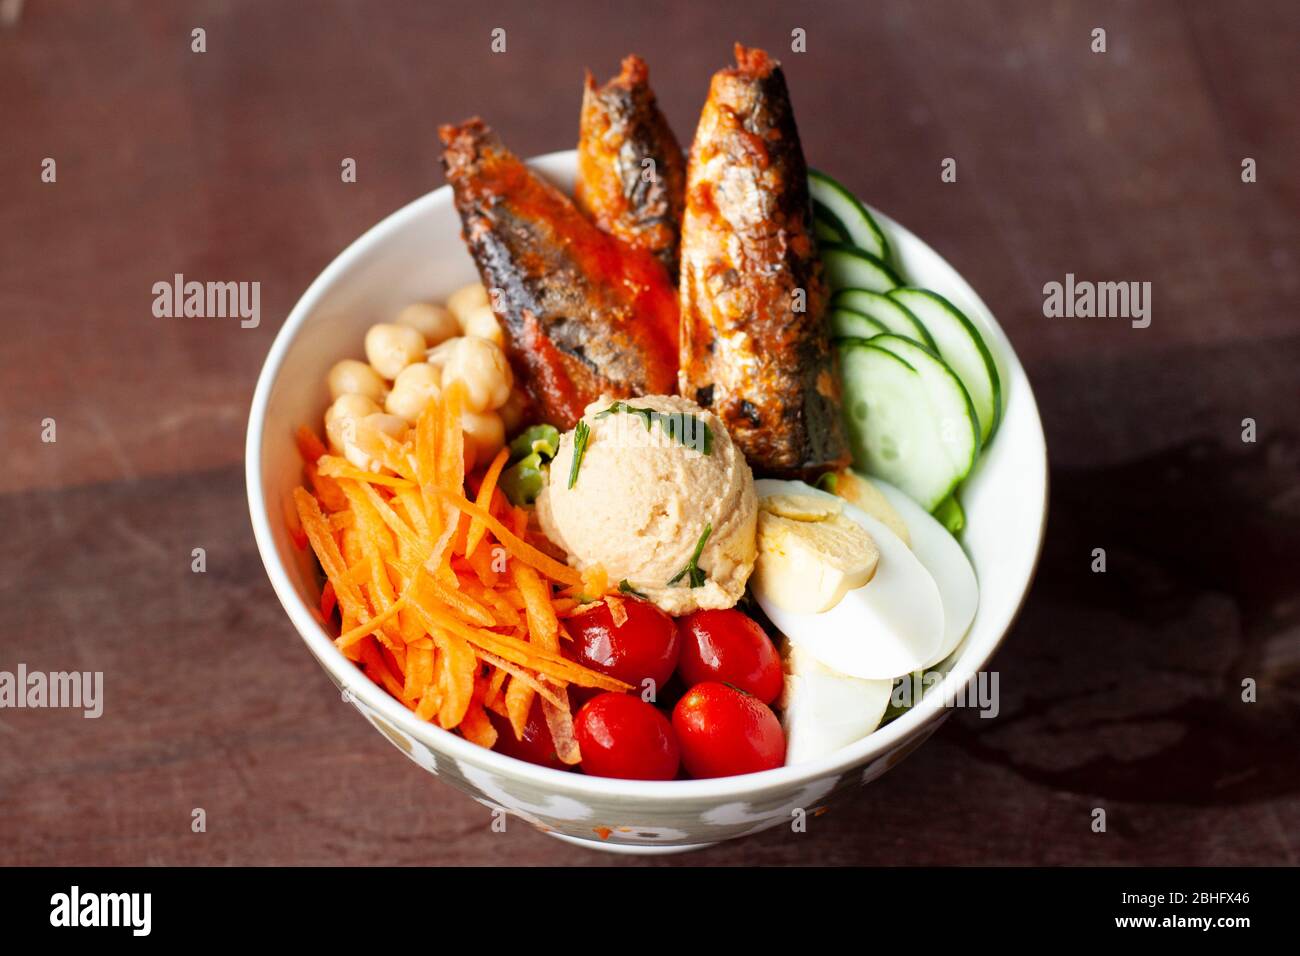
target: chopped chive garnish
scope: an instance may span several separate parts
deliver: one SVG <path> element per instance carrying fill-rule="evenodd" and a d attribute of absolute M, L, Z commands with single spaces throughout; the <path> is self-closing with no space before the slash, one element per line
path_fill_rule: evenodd
<path fill-rule="evenodd" d="M 713 440 L 711 428 L 697 416 L 687 413 L 663 413 L 649 408 L 633 406 L 623 401 L 616 401 L 608 408 L 596 414 L 595 418 L 600 419 L 619 413 L 624 413 L 639 416 L 643 421 L 648 432 L 653 424 L 657 420 L 664 433 L 686 447 L 694 447 L 705 455 L 711 455 Z"/>
<path fill-rule="evenodd" d="M 698 566 L 698 561 L 712 530 L 711 523 L 708 523 L 698 541 L 691 557 L 686 566 L 667 582 L 667 586 L 672 586 L 678 583 L 683 577 L 687 577 L 689 581 L 689 587 L 693 588 L 703 586 L 708 577 Z"/>
<path fill-rule="evenodd" d="M 621 593 L 628 594 L 643 599 L 647 599 L 647 595 L 636 589 L 625 579 L 619 581 L 618 589 Z"/>
<path fill-rule="evenodd" d="M 590 428 L 584 420 L 580 420 L 574 428 L 574 448 L 572 461 L 567 488 L 572 489 L 576 483 L 582 459 L 585 454 L 590 434 Z"/>

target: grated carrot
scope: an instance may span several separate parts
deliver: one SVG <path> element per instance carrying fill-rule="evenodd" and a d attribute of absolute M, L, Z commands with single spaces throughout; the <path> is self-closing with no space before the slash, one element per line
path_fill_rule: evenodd
<path fill-rule="evenodd" d="M 351 478 L 365 483 L 398 488 L 410 487 L 414 484 L 411 480 L 362 470 L 353 465 L 345 459 L 330 455 L 325 455 L 318 462 L 319 471 L 323 475 L 334 478 Z"/>
<path fill-rule="evenodd" d="M 390 608 L 364 623 L 340 635 L 335 641 L 335 645 L 341 649 L 346 648 L 368 636 L 385 623 L 397 616 L 399 612 L 405 608 L 407 604 L 406 598 L 402 597 L 396 600 Z"/>
<path fill-rule="evenodd" d="M 475 673 L 478 665 L 476 657 L 468 641 L 456 634 L 436 629 L 434 633 L 434 640 L 440 650 L 439 661 L 442 666 L 444 696 L 438 714 L 438 722 L 444 729 L 455 727 L 461 723 L 472 700 Z"/>
<path fill-rule="evenodd" d="M 411 527 L 399 518 L 388 503 L 382 499 L 376 490 L 372 487 L 363 484 L 359 486 L 369 502 L 392 531 L 415 552 L 420 553 L 422 543 Z"/>
<path fill-rule="evenodd" d="M 487 627 L 497 626 L 498 622 L 489 610 L 470 596 L 430 578 L 426 574 L 417 586 L 435 600 L 455 612 L 469 623 Z"/>
<path fill-rule="evenodd" d="M 610 594 L 605 596 L 604 602 L 609 609 L 612 622 L 616 628 L 620 628 L 625 624 L 628 619 L 628 614 L 623 599 L 619 596 Z"/>
<path fill-rule="evenodd" d="M 516 562 L 511 568 L 511 573 L 524 601 L 530 640 L 546 651 L 558 652 L 558 620 L 550 600 L 549 587 L 544 585 L 534 568 Z"/>
<path fill-rule="evenodd" d="M 465 737 L 473 742 L 490 749 L 495 743 L 497 739 L 497 732 L 488 718 L 481 703 L 477 701 L 471 701 L 460 723 L 461 731 Z"/>
<path fill-rule="evenodd" d="M 335 479 L 321 474 L 319 469 L 315 462 L 307 462 L 304 466 L 304 470 L 315 494 L 331 512 L 336 512 L 346 508 L 346 502 Z"/>
<path fill-rule="evenodd" d="M 367 585 L 372 602 L 379 614 L 384 617 L 383 635 L 386 643 L 391 646 L 401 639 L 395 623 L 391 623 L 393 615 L 389 613 L 395 599 L 391 580 L 389 579 L 385 561 L 393 552 L 392 540 L 378 513 L 354 480 L 342 479 L 339 483 L 351 506 L 355 518 L 363 556 L 370 566 L 370 575 Z"/>
<path fill-rule="evenodd" d="M 347 576 L 348 568 L 315 498 L 303 488 L 295 488 L 293 495 L 303 529 L 328 579 L 333 583 L 336 596 L 343 607 L 358 620 L 367 621 L 371 616 L 359 592 Z"/>
<path fill-rule="evenodd" d="M 402 695 L 403 689 L 403 683 L 396 678 L 386 662 L 383 658 L 378 645 L 373 638 L 368 637 L 361 645 L 361 659 L 364 663 L 367 675 L 378 684 L 386 689 L 391 695 L 406 704 Z"/>
<path fill-rule="evenodd" d="M 505 682 L 509 675 L 507 671 L 493 665 L 491 677 L 487 681 L 484 697 L 484 706 L 497 712 L 496 708 L 499 706 L 499 698 Z"/>
<path fill-rule="evenodd" d="M 500 545 L 494 544 L 490 547 L 480 547 L 463 559 L 474 572 L 485 587 L 495 587 L 501 579 L 501 573 L 497 568 L 497 556 L 494 552 L 506 553 Z"/>
<path fill-rule="evenodd" d="M 421 701 L 427 689 L 434 681 L 434 642 L 426 637 L 408 646 L 408 664 L 405 676 L 404 695 L 410 699 Z"/>
<path fill-rule="evenodd" d="M 465 638 L 469 642 L 502 658 L 557 680 L 600 689 L 623 692 L 630 690 L 631 685 L 587 668 L 555 653 L 546 652 L 512 636 L 465 624 L 443 609 L 420 602 L 413 602 L 417 612 L 426 619 L 426 625 L 434 629 L 445 629 Z"/>
<path fill-rule="evenodd" d="M 475 502 L 479 507 L 491 512 L 491 506 L 498 479 L 509 457 L 509 448 L 503 447 L 499 451 L 486 472 Z M 472 554 L 482 539 L 487 528 L 479 518 L 473 518 L 467 536 L 465 554 Z"/>
<path fill-rule="evenodd" d="M 554 580 L 576 586 L 583 584 L 582 574 L 542 553 L 509 530 L 497 519 L 478 505 L 469 501 L 460 493 L 443 488 L 437 488 L 438 494 L 463 513 L 481 519 L 487 527 L 510 554 Z"/>
<path fill-rule="evenodd" d="M 332 617 L 337 604 L 332 581 L 327 580 L 322 589 L 320 600 L 320 611 L 323 619 L 327 621 Z"/>
<path fill-rule="evenodd" d="M 530 711 L 536 696 L 543 686 L 540 682 L 518 678 L 512 679 L 506 691 L 505 700 L 506 714 L 516 738 L 522 740 Z M 557 697 L 554 703 L 558 703 Z"/>
<path fill-rule="evenodd" d="M 300 454 L 305 462 L 314 464 L 319 458 L 327 453 L 327 448 L 313 429 L 306 425 L 300 425 L 295 431 L 295 440 Z"/>
<path fill-rule="evenodd" d="M 506 693 L 508 698 L 511 687 L 518 683 L 532 690 L 535 694 L 558 704 L 559 700 L 554 691 L 535 677 L 534 673 L 479 648 L 477 652 L 479 657 L 510 676 L 510 682 L 507 686 Z M 522 736 L 523 723 L 520 723 L 516 736 Z M 522 719 L 526 722 L 527 714 L 526 710 Z M 507 715 L 513 725 L 513 717 Z"/>
<path fill-rule="evenodd" d="M 465 385 L 455 381 L 443 394 L 439 404 L 441 412 L 438 433 L 437 479 L 442 487 L 463 487 L 465 473 L 464 460 L 464 441 L 461 420 L 464 404 Z"/>
<path fill-rule="evenodd" d="M 536 526 L 528 510 L 511 505 L 498 485 L 510 453 L 503 448 L 466 483 L 463 386 L 455 385 L 426 406 L 404 438 L 381 435 L 373 451 L 378 471 L 367 471 L 332 453 L 311 428 L 296 429 L 295 440 L 303 459 L 303 484 L 286 504 L 286 520 L 294 538 L 313 550 L 324 574 L 320 610 L 327 623 L 337 612 L 340 630 L 334 645 L 370 679 L 423 719 L 489 748 L 497 743 L 498 728 L 488 714 L 501 715 L 520 736 L 534 701 L 540 705 L 562 761 L 572 764 L 580 760 L 567 688 L 571 685 L 620 692 L 631 687 L 561 655 L 560 642 L 570 638 L 563 621 L 600 594 L 601 574 L 571 569 Z"/>

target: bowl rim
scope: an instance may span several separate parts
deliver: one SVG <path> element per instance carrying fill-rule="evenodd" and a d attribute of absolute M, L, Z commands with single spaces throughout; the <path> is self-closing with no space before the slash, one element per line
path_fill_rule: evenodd
<path fill-rule="evenodd" d="M 372 681 L 342 653 L 299 595 L 277 551 L 268 515 L 281 513 L 279 508 L 269 508 L 261 474 L 261 455 L 270 398 L 287 354 L 317 306 L 338 279 L 386 237 L 448 199 L 450 187 L 443 184 L 395 210 L 356 238 L 321 271 L 295 304 L 276 335 L 260 371 L 251 403 L 245 445 L 245 475 L 247 499 L 257 548 L 277 598 L 312 655 L 348 693 L 404 733 L 428 746 L 437 756 L 466 761 L 551 792 L 602 797 L 647 799 L 660 803 L 705 799 L 740 799 L 773 789 L 792 789 L 850 772 L 916 737 L 948 714 L 942 703 L 979 674 L 1000 649 L 1023 608 L 1041 556 L 1048 509 L 1048 468 L 1045 436 L 1031 384 L 1007 336 L 993 314 L 961 274 L 920 237 L 873 207 L 868 207 L 893 234 L 919 243 L 953 273 L 967 297 L 987 315 L 999 344 L 1001 365 L 1016 384 L 1016 401 L 1025 403 L 1038 433 L 1040 451 L 1037 470 L 1043 486 L 1043 502 L 1030 569 L 996 640 L 981 659 L 955 666 L 907 712 L 863 738 L 816 760 L 738 776 L 690 780 L 648 781 L 590 776 L 540 766 L 482 747 L 432 723 L 418 720 L 413 713 Z M 575 150 L 561 150 L 533 157 L 526 162 L 544 174 L 561 175 L 576 165 Z"/>

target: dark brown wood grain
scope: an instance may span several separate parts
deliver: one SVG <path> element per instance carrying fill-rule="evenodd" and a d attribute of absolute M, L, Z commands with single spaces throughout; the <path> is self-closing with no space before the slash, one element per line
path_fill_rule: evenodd
<path fill-rule="evenodd" d="M 961 710 L 906 763 L 796 834 L 778 832 L 656 864 L 991 863 L 1296 864 L 1300 851 L 1300 261 L 1295 51 L 1300 39 L 1293 3 L 821 3 L 805 12 L 778 3 L 577 5 L 390 3 L 83 3 L 28 0 L 15 24 L 0 26 L 0 521 L 0 667 L 103 670 L 106 712 L 96 721 L 64 711 L 0 711 L 0 864 L 435 864 L 612 862 L 517 825 L 493 834 L 487 811 L 412 765 L 359 720 L 301 646 L 266 581 L 247 521 L 240 461 L 248 398 L 272 336 L 307 283 L 351 239 L 398 206 L 439 184 L 435 125 L 481 113 L 521 155 L 573 147 L 584 67 L 607 76 L 627 51 L 647 58 L 659 100 L 685 145 L 712 74 L 736 40 L 767 47 L 783 59 L 807 156 L 927 239 L 973 283 L 1008 331 L 1035 384 L 1052 456 L 1052 512 L 1036 587 L 997 663 L 1003 705 L 994 721 Z M 1043 318 L 1042 286 L 1070 272 L 1082 279 L 1151 281 L 1154 321 L 1144 330 L 1120 320 Z M 262 323 L 152 317 L 152 284 L 179 272 L 190 278 L 262 282 Z M 490 53 L 489 30 L 507 29 L 507 53 Z M 807 30 L 807 53 L 787 53 L 793 28 Z M 1092 28 L 1107 29 L 1108 53 L 1089 52 Z M 192 547 L 207 549 L 207 574 L 190 572 Z M 340 182 L 341 158 L 357 159 L 358 182 Z M 1092 808 L 1107 809 L 1108 833 L 1090 831 Z M 192 28 L 207 29 L 207 53 L 190 52 Z M 1106 574 L 1089 571 L 1095 547 L 1107 548 Z M 57 183 L 40 181 L 43 158 L 57 159 Z M 957 159 L 957 183 L 940 182 L 944 158 Z M 40 441 L 42 419 L 57 420 L 57 443 Z M 1258 703 L 1240 701 L 1245 677 L 1258 682 Z M 207 833 L 191 833 L 191 811 L 207 811 Z M 1244 157 L 1256 159 L 1258 182 L 1241 182 Z M 1257 420 L 1258 442 L 1241 442 L 1246 417 Z"/>

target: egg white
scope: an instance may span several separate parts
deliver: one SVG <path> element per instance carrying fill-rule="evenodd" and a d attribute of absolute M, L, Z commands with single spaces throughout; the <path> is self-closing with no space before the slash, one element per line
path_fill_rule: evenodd
<path fill-rule="evenodd" d="M 784 663 L 785 681 L 781 702 L 783 728 L 786 734 L 786 764 L 791 765 L 821 758 L 870 734 L 877 728 L 888 706 L 894 682 L 890 680 L 865 680 L 846 676 L 825 666 L 802 647 L 795 645 L 788 648 Z"/>
<path fill-rule="evenodd" d="M 928 668 L 943 661 L 954 651 L 970 628 L 979 605 L 979 586 L 973 566 L 958 542 L 949 531 L 904 492 L 882 480 L 869 478 L 904 520 L 911 536 L 913 552 L 930 573 L 938 587 L 944 607 L 945 623 L 942 642 L 923 667 Z"/>
<path fill-rule="evenodd" d="M 766 479 L 755 482 L 759 498 L 779 493 L 821 496 L 839 503 L 844 514 L 869 532 L 881 553 L 876 573 L 868 584 L 848 592 L 834 608 L 816 614 L 787 611 L 773 603 L 759 586 L 753 594 L 773 624 L 794 644 L 802 648 L 827 667 L 846 676 L 875 681 L 890 680 L 922 668 L 940 650 L 946 634 L 943 599 L 933 576 L 902 540 L 884 524 L 844 500 L 800 482 Z"/>

